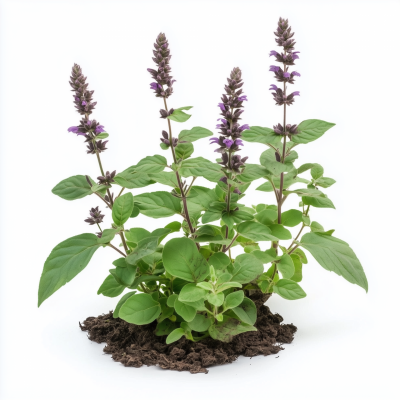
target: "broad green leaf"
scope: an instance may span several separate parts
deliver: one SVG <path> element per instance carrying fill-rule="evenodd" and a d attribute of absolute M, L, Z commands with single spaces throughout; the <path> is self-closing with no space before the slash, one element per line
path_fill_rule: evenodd
<path fill-rule="evenodd" d="M 189 322 L 193 320 L 196 314 L 196 308 L 195 308 L 187 303 L 183 303 L 177 299 L 176 300 L 174 305 L 176 313 L 182 317 L 185 321 Z"/>
<path fill-rule="evenodd" d="M 202 219 L 202 221 L 204 224 L 218 220 L 221 218 L 221 212 L 217 212 L 207 211 L 203 214 Z"/>
<path fill-rule="evenodd" d="M 360 262 L 354 252 L 347 243 L 337 238 L 319 233 L 306 233 L 301 240 L 301 246 L 308 250 L 322 267 L 337 274 L 350 282 L 358 285 L 368 291 L 368 282 Z"/>
<path fill-rule="evenodd" d="M 287 229 L 282 226 L 284 225 L 278 224 L 273 224 L 268 226 L 268 227 L 271 231 L 271 234 L 275 237 L 281 240 L 288 240 L 292 238 L 291 232 Z"/>
<path fill-rule="evenodd" d="M 330 199 L 325 197 L 311 197 L 306 196 L 302 197 L 302 200 L 305 205 L 310 205 L 317 208 L 331 208 L 335 209 L 334 205 Z"/>
<path fill-rule="evenodd" d="M 324 168 L 319 164 L 315 163 L 311 169 L 311 175 L 314 179 L 318 179 L 323 176 L 324 170 Z"/>
<path fill-rule="evenodd" d="M 118 259 L 112 262 L 112 263 L 114 266 L 124 268 L 128 266 L 128 265 L 125 260 L 125 257 L 122 257 Z"/>
<path fill-rule="evenodd" d="M 278 294 L 285 299 L 290 300 L 295 300 L 300 299 L 306 297 L 306 294 L 302 288 L 295 282 L 288 279 L 279 279 L 273 287 L 273 291 Z"/>
<path fill-rule="evenodd" d="M 138 216 L 140 212 L 140 209 L 137 207 L 135 205 L 130 216 L 130 218 L 134 218 Z"/>
<path fill-rule="evenodd" d="M 242 288 L 242 284 L 237 282 L 225 282 L 218 286 L 217 294 L 231 288 Z M 230 279 L 232 279 L 232 275 L 231 274 L 227 274 L 227 275 L 231 275 Z M 224 275 L 226 275 L 225 273 Z"/>
<path fill-rule="evenodd" d="M 206 298 L 209 303 L 217 307 L 221 306 L 223 304 L 224 300 L 225 297 L 223 293 L 217 293 L 219 294 L 213 293 L 208 293 L 207 298 Z"/>
<path fill-rule="evenodd" d="M 254 256 L 250 253 L 251 254 L 242 254 L 236 257 L 235 261 L 232 265 L 228 267 L 228 271 L 232 276 L 232 281 L 242 283 L 247 283 L 252 281 L 262 274 L 263 270 L 264 270 L 262 262 L 258 258 Z"/>
<path fill-rule="evenodd" d="M 312 232 L 324 232 L 325 230 L 322 225 L 315 221 L 313 221 L 310 226 Z"/>
<path fill-rule="evenodd" d="M 196 191 L 197 195 L 187 200 L 188 209 L 190 214 L 197 213 L 202 211 L 206 211 L 209 207 L 211 203 L 216 202 L 218 198 L 215 192 L 215 190 L 197 186 L 191 187 Z"/>
<path fill-rule="evenodd" d="M 133 210 L 134 204 L 134 199 L 132 193 L 128 193 L 116 198 L 113 205 L 112 212 L 112 216 L 114 223 L 118 226 L 122 226 L 130 217 Z"/>
<path fill-rule="evenodd" d="M 284 174 L 284 178 L 283 187 L 284 189 L 288 189 L 291 186 L 296 183 L 305 183 L 309 184 L 310 182 L 309 180 L 298 177 L 297 174 L 296 170 L 292 171 Z M 256 190 L 267 192 L 272 192 L 273 190 L 272 184 L 268 181 L 256 188 Z M 276 188 L 280 188 L 280 176 L 272 176 L 269 178 L 273 181 Z"/>
<path fill-rule="evenodd" d="M 94 253 L 101 245 L 97 243 L 97 236 L 91 233 L 87 233 L 72 237 L 58 244 L 52 251 L 45 262 L 39 284 L 38 299 L 38 307 L 49 297 L 61 287 L 71 280 L 86 267 Z"/>
<path fill-rule="evenodd" d="M 138 164 L 130 167 L 123 172 L 131 172 L 131 173 L 135 172 L 148 173 L 157 173 L 163 171 L 166 166 L 167 166 L 167 162 L 166 158 L 160 155 L 156 155 L 152 156 L 148 156 L 141 160 L 140 160 Z"/>
<path fill-rule="evenodd" d="M 256 126 L 252 126 L 249 130 L 245 130 L 242 134 L 242 139 L 248 142 L 277 145 L 281 140 L 281 136 L 274 133 L 273 129 Z"/>
<path fill-rule="evenodd" d="M 97 242 L 101 244 L 105 244 L 111 242 L 119 231 L 118 229 L 107 229 L 103 230 L 101 238 L 98 238 Z"/>
<path fill-rule="evenodd" d="M 166 319 L 159 323 L 158 322 L 155 332 L 156 336 L 161 336 L 168 335 L 177 328 L 177 324 L 169 319 Z"/>
<path fill-rule="evenodd" d="M 228 266 L 231 262 L 229 257 L 224 253 L 220 252 L 216 252 L 210 257 L 208 261 L 209 265 L 213 265 L 213 267 L 217 270 L 221 270 Z"/>
<path fill-rule="evenodd" d="M 196 286 L 203 289 L 207 291 L 212 291 L 213 289 L 213 285 L 209 282 L 200 282 L 199 284 L 198 282 Z"/>
<path fill-rule="evenodd" d="M 293 169 L 293 164 L 285 162 L 285 163 L 278 162 L 275 157 L 275 150 L 271 149 L 268 149 L 261 154 L 260 159 L 260 164 L 264 166 L 268 171 L 274 175 L 279 175 L 284 172 L 287 172 Z"/>
<path fill-rule="evenodd" d="M 256 250 L 252 252 L 252 255 L 259 259 L 263 264 L 266 264 L 270 262 L 275 260 L 277 255 L 276 250 L 273 248 L 270 249 L 265 251 Z"/>
<path fill-rule="evenodd" d="M 144 257 L 153 253 L 157 250 L 159 238 L 158 236 L 150 236 L 139 241 L 137 247 L 133 249 L 131 253 L 126 257 L 126 262 L 133 265 L 139 260 Z"/>
<path fill-rule="evenodd" d="M 181 201 L 167 192 L 161 191 L 156 192 L 148 193 L 141 194 L 134 197 L 135 205 L 139 208 L 141 213 L 147 216 L 154 218 L 162 218 L 172 216 L 175 214 L 180 214 L 181 210 Z"/>
<path fill-rule="evenodd" d="M 293 209 L 292 209 L 282 213 L 281 217 L 281 221 L 282 225 L 290 227 L 292 227 L 296 226 L 302 222 L 302 217 L 303 215 L 301 211 Z"/>
<path fill-rule="evenodd" d="M 152 235 L 151 234 L 150 232 L 143 228 L 132 228 L 128 231 L 125 231 L 125 235 L 128 241 L 130 241 L 134 243 L 140 243 L 138 242 Z"/>
<path fill-rule="evenodd" d="M 163 252 L 163 260 L 164 266 L 167 272 L 172 275 L 190 282 L 196 282 L 203 281 L 209 274 L 209 267 L 207 262 L 204 258 L 198 251 L 194 242 L 187 238 L 175 238 L 166 243 Z"/>
<path fill-rule="evenodd" d="M 176 122 L 184 122 L 188 120 L 191 116 L 192 115 L 187 114 L 181 110 L 188 110 L 192 108 L 192 106 L 184 106 L 186 107 L 181 107 L 177 109 L 174 109 L 173 113 L 171 115 L 167 116 L 167 118 Z"/>
<path fill-rule="evenodd" d="M 209 333 L 212 338 L 224 342 L 230 342 L 235 335 L 246 332 L 251 331 L 257 331 L 257 329 L 253 326 L 240 321 L 236 319 L 224 316 L 223 321 L 211 326 L 208 330 Z"/>
<path fill-rule="evenodd" d="M 297 254 L 292 253 L 290 256 L 292 259 L 294 265 L 295 271 L 292 277 L 290 278 L 292 281 L 299 282 L 302 280 L 302 264 L 300 256 Z"/>
<path fill-rule="evenodd" d="M 301 165 L 298 169 L 298 174 L 299 174 L 311 169 L 314 165 L 314 163 L 308 163 Z"/>
<path fill-rule="evenodd" d="M 178 188 L 179 187 L 176 175 L 176 173 L 172 171 L 171 172 L 161 171 L 162 172 L 154 173 L 150 173 L 149 175 L 150 179 L 154 180 L 156 182 L 160 183 L 164 185 L 167 185 L 174 188 Z"/>
<path fill-rule="evenodd" d="M 264 167 L 260 165 L 256 164 L 245 164 L 246 166 L 244 170 L 239 176 L 240 181 L 244 183 L 252 182 L 253 181 L 265 176 L 269 175 L 269 171 Z"/>
<path fill-rule="evenodd" d="M 126 263 L 126 267 L 118 267 L 115 269 L 111 269 L 110 272 L 114 277 L 117 282 L 127 287 L 131 286 L 136 276 L 136 272 L 137 268 L 138 267 L 127 264 Z"/>
<path fill-rule="evenodd" d="M 301 197 L 305 196 L 312 197 L 326 197 L 326 195 L 324 193 L 317 189 L 314 189 L 302 188 L 300 189 L 292 190 L 283 192 L 284 195 L 288 195 L 293 193 L 296 194 Z"/>
<path fill-rule="evenodd" d="M 206 317 L 205 315 L 200 314 L 196 314 L 195 318 L 192 321 L 188 322 L 189 327 L 194 331 L 198 332 L 202 332 L 207 331 L 211 324 L 211 319 Z"/>
<path fill-rule="evenodd" d="M 188 303 L 197 301 L 205 298 L 207 294 L 207 291 L 198 286 L 194 283 L 189 283 L 184 286 L 180 292 L 178 299 L 182 302 L 184 302 Z"/>
<path fill-rule="evenodd" d="M 168 297 L 167 302 L 168 307 L 174 307 L 175 302 L 178 298 L 178 295 L 176 294 L 172 294 L 172 295 Z"/>
<path fill-rule="evenodd" d="M 265 225 L 269 225 L 273 223 L 277 218 L 278 217 L 278 213 L 276 210 L 270 209 L 266 209 L 258 213 L 253 217 L 262 224 Z"/>
<path fill-rule="evenodd" d="M 117 282 L 112 274 L 109 274 L 102 284 L 98 290 L 97 294 L 102 294 L 107 297 L 116 297 L 120 295 L 126 287 Z"/>
<path fill-rule="evenodd" d="M 148 174 L 141 172 L 132 171 L 132 172 L 127 171 L 123 171 L 115 176 L 114 179 L 117 184 L 123 187 L 130 189 L 140 188 L 145 187 L 154 183 L 156 183 L 149 176 Z"/>
<path fill-rule="evenodd" d="M 178 328 L 174 330 L 167 336 L 166 340 L 166 344 L 170 344 L 176 341 L 178 341 L 181 337 L 185 335 L 185 333 L 184 329 L 180 328 Z"/>
<path fill-rule="evenodd" d="M 119 312 L 119 317 L 124 320 L 130 323 L 137 325 L 143 325 L 148 324 L 155 320 L 159 316 L 161 312 L 161 307 L 158 301 L 155 301 L 150 294 L 145 293 L 141 293 L 131 297 L 123 304 Z"/>
<path fill-rule="evenodd" d="M 185 130 L 181 131 L 178 137 L 180 141 L 194 142 L 195 141 L 206 137 L 213 136 L 213 133 L 209 130 L 205 128 L 199 127 L 194 127 L 190 130 Z"/>
<path fill-rule="evenodd" d="M 316 119 L 311 119 L 303 121 L 299 124 L 298 129 L 299 133 L 295 135 L 292 135 L 291 140 L 295 143 L 300 143 L 305 144 L 313 141 L 317 139 L 322 136 L 325 132 L 334 126 L 335 124 Z"/>
<path fill-rule="evenodd" d="M 327 188 L 331 186 L 336 182 L 334 179 L 326 177 L 321 177 L 315 181 L 315 185 L 318 186 L 325 188 Z"/>
<path fill-rule="evenodd" d="M 245 297 L 242 302 L 239 306 L 232 309 L 231 311 L 233 311 L 238 318 L 242 321 L 248 324 L 252 325 L 256 322 L 257 318 L 257 309 L 254 303 L 251 299 Z"/>
<path fill-rule="evenodd" d="M 239 291 L 234 292 L 227 295 L 224 302 L 224 310 L 231 309 L 237 307 L 242 303 L 244 298 L 244 294 L 243 290 L 239 290 Z"/>
<path fill-rule="evenodd" d="M 281 272 L 283 278 L 285 278 L 290 279 L 293 275 L 295 273 L 295 269 L 294 264 L 292 258 L 287 254 L 283 254 L 281 258 L 277 264 L 277 268 L 279 272 Z"/>
<path fill-rule="evenodd" d="M 183 161 L 180 172 L 183 177 L 197 176 L 201 176 L 208 180 L 212 182 L 219 182 L 220 178 L 225 175 L 221 170 L 221 166 L 215 164 L 208 160 L 202 157 L 197 157 L 195 158 L 191 158 Z"/>
<path fill-rule="evenodd" d="M 185 159 L 189 158 L 194 151 L 194 148 L 192 143 L 188 142 L 189 143 L 179 143 L 175 148 L 175 152 L 177 159 L 185 160 Z"/>
<path fill-rule="evenodd" d="M 53 193 L 62 198 L 69 201 L 79 199 L 87 196 L 93 193 L 89 184 L 86 179 L 85 175 L 76 175 L 63 180 L 59 183 L 52 189 L 52 193 Z"/>
<path fill-rule="evenodd" d="M 132 291 L 127 293 L 123 296 L 121 298 L 117 304 L 113 313 L 113 317 L 116 318 L 120 317 L 119 316 L 119 311 L 122 306 L 125 302 L 125 301 L 136 293 L 136 291 Z"/>
<path fill-rule="evenodd" d="M 174 312 L 174 308 L 167 305 L 167 301 L 168 301 L 167 297 L 163 297 L 159 299 L 159 301 L 161 308 L 161 314 L 158 318 L 157 321 L 160 322 L 172 316 Z"/>
<path fill-rule="evenodd" d="M 251 221 L 247 221 L 242 223 L 237 226 L 237 232 L 241 235 L 256 242 L 261 241 L 276 241 L 279 239 L 271 233 L 271 228 L 257 222 Z"/>
<path fill-rule="evenodd" d="M 296 250 L 291 254 L 295 254 L 299 256 L 302 263 L 304 264 L 308 264 L 308 261 L 306 255 L 302 249 L 300 248 L 296 248 Z"/>

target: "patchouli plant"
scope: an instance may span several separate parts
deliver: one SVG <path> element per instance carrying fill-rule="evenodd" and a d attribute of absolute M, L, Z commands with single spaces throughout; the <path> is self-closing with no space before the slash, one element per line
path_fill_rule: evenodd
<path fill-rule="evenodd" d="M 104 171 L 100 155 L 106 148 L 108 135 L 102 125 L 91 117 L 96 104 L 80 67 L 74 64 L 70 83 L 74 92 L 74 105 L 82 117 L 80 124 L 67 130 L 85 138 L 88 153 L 96 157 L 101 174 L 96 180 L 86 175 L 73 176 L 62 181 L 54 187 L 53 193 L 67 200 L 76 200 L 92 194 L 103 206 L 95 204 L 85 221 L 100 232 L 80 234 L 66 240 L 54 248 L 45 263 L 39 286 L 39 305 L 86 267 L 95 251 L 108 247 L 118 255 L 97 294 L 116 298 L 128 289 L 116 303 L 113 316 L 137 325 L 154 323 L 155 335 L 166 336 L 166 342 L 171 343 L 183 337 L 194 342 L 209 337 L 228 343 L 234 335 L 256 330 L 257 309 L 251 298 L 256 292 L 266 299 L 272 292 L 291 300 L 304 297 L 305 293 L 298 283 L 302 280 L 302 265 L 308 262 L 302 248 L 307 249 L 322 266 L 367 289 L 367 281 L 359 261 L 349 246 L 310 218 L 310 207 L 335 207 L 320 189 L 330 187 L 336 181 L 323 176 L 324 170 L 319 164 L 309 163 L 296 168 L 293 163 L 298 157 L 294 147 L 316 140 L 334 125 L 320 120 L 308 120 L 296 125 L 287 124 L 287 106 L 292 105 L 298 92 L 288 93 L 288 87 L 300 73 L 288 70 L 299 57 L 288 22 L 280 19 L 276 33 L 278 46 L 282 47 L 282 52 L 270 52 L 282 66 L 270 66 L 282 88 L 271 85 L 275 101 L 283 110 L 283 121 L 270 129 L 242 124 L 241 120 L 247 98 L 243 91 L 242 72 L 235 67 L 230 74 L 218 107 L 220 114 L 217 123 L 218 137 L 206 128 L 194 127 L 176 134 L 173 128 L 191 118 L 187 112 L 192 106 L 169 108 L 175 81 L 171 75 L 169 44 L 164 34 L 159 34 L 154 45 L 154 69 L 147 69 L 154 81 L 149 86 L 161 103 L 160 117 L 165 120 L 165 130 L 161 131 L 160 146 L 167 156 L 149 155 L 120 173 Z M 260 178 L 267 180 L 257 190 L 273 193 L 276 203 L 246 207 L 241 201 L 252 181 Z M 191 158 L 195 141 L 210 137 L 220 157 L 214 163 L 202 157 Z M 151 232 L 141 227 L 131 227 L 139 213 L 155 219 L 176 216 L 178 220 Z M 261 156 L 260 164 L 251 164 L 241 155 L 243 140 L 265 144 L 269 147 Z M 289 195 L 300 196 L 300 209 L 283 211 L 284 202 Z M 167 186 L 167 190 L 141 193 L 136 190 L 157 183 Z M 194 184 L 199 176 L 214 184 L 212 189 Z M 105 211 L 112 212 L 112 226 L 102 226 Z M 301 231 L 293 238 L 287 227 L 299 226 Z M 242 250 L 238 256 L 232 257 L 231 249 L 236 246 Z M 311 171 L 311 179 L 298 177 L 306 171 Z M 298 183 L 306 187 L 291 190 L 291 186 Z M 291 240 L 286 246 L 281 245 L 282 240 Z M 301 236 L 305 228 L 312 231 Z"/>

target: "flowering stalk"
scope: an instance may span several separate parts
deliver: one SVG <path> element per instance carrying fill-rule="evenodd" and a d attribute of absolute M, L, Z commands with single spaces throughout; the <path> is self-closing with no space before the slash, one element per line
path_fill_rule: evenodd
<path fill-rule="evenodd" d="M 299 73 L 295 71 L 289 72 L 289 66 L 295 65 L 295 60 L 299 58 L 298 51 L 294 51 L 295 42 L 293 38 L 294 34 L 288 24 L 288 20 L 280 18 L 278 24 L 277 32 L 273 32 L 277 38 L 275 40 L 279 47 L 283 47 L 283 52 L 279 53 L 273 50 L 270 52 L 270 56 L 275 56 L 276 61 L 283 64 L 283 68 L 273 65 L 270 66 L 270 71 L 274 72 L 276 80 L 283 83 L 283 90 L 272 84 L 270 89 L 274 98 L 276 105 L 283 106 L 283 125 L 279 124 L 274 126 L 274 132 L 283 136 L 283 142 L 282 153 L 276 152 L 276 160 L 284 164 L 286 155 L 286 145 L 287 137 L 298 133 L 297 125 L 286 124 L 287 112 L 286 107 L 291 105 L 295 101 L 294 97 L 301 94 L 297 91 L 287 95 L 287 84 L 294 84 L 294 77 L 300 77 Z M 279 190 L 275 190 L 278 208 L 278 224 L 281 224 L 282 206 L 284 199 L 283 195 L 284 173 L 282 172 L 280 176 L 280 183 Z M 273 247 L 278 248 L 278 242 L 274 242 Z"/>
<path fill-rule="evenodd" d="M 175 148 L 178 143 L 178 138 L 173 138 L 172 133 L 171 121 L 167 117 L 173 113 L 174 109 L 168 110 L 167 99 L 173 94 L 173 84 L 175 81 L 170 74 L 171 69 L 169 62 L 171 58 L 168 41 L 164 33 L 160 33 L 157 37 L 154 47 L 153 53 L 154 55 L 153 60 L 157 66 L 157 70 L 149 68 L 147 69 L 155 81 L 150 84 L 150 88 L 155 91 L 156 97 L 163 98 L 165 108 L 160 110 L 161 119 L 167 119 L 168 125 L 168 133 L 162 130 L 162 136 L 161 141 L 165 144 L 170 147 L 175 166 L 177 164 L 177 160 L 175 152 Z M 195 235 L 196 230 L 193 226 L 190 217 L 187 204 L 187 196 L 192 185 L 187 189 L 185 188 L 178 171 L 175 171 L 180 193 L 179 196 L 182 200 L 184 212 L 184 218 L 188 225 L 191 235 Z M 200 245 L 196 243 L 197 248 L 200 249 Z"/>
<path fill-rule="evenodd" d="M 226 176 L 220 179 L 227 185 L 226 210 L 229 214 L 231 210 L 231 197 L 232 181 L 236 176 L 240 174 L 248 157 L 243 158 L 235 153 L 241 150 L 239 147 L 244 145 L 241 139 L 243 130 L 250 129 L 248 124 L 241 125 L 237 122 L 241 119 L 240 115 L 244 112 L 243 107 L 243 101 L 247 101 L 247 96 L 243 95 L 241 73 L 240 68 L 234 68 L 231 73 L 229 78 L 227 79 L 228 83 L 225 87 L 225 94 L 222 95 L 221 101 L 218 105 L 221 111 L 223 118 L 219 118 L 220 123 L 215 127 L 220 130 L 220 136 L 211 138 L 210 142 L 220 146 L 215 152 L 221 153 L 222 161 L 218 163 L 223 166 L 222 170 Z M 236 187 L 233 191 L 234 193 L 241 194 L 240 190 Z M 227 225 L 225 238 L 228 237 L 229 230 Z M 225 245 L 223 251 L 229 249 Z"/>

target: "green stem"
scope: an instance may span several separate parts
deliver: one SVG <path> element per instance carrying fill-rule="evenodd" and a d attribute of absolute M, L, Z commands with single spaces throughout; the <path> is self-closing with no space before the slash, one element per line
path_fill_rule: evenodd
<path fill-rule="evenodd" d="M 122 252 L 117 248 L 110 243 L 107 244 L 107 245 L 115 250 L 121 254 L 122 256 L 127 257 L 127 255 Z"/>
<path fill-rule="evenodd" d="M 128 253 L 129 250 L 125 240 L 123 232 L 120 232 L 119 234 L 121 238 L 125 251 Z"/>

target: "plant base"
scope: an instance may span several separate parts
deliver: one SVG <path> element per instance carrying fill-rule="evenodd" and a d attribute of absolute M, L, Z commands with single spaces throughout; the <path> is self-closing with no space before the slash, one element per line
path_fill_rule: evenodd
<path fill-rule="evenodd" d="M 88 317 L 80 326 L 83 331 L 88 331 L 88 339 L 98 343 L 106 342 L 104 352 L 111 355 L 114 360 L 120 362 L 125 366 L 136 367 L 157 365 L 164 369 L 187 371 L 191 373 L 208 373 L 207 367 L 225 364 L 234 362 L 240 355 L 248 357 L 275 354 L 284 349 L 279 344 L 292 342 L 297 328 L 291 324 L 281 324 L 283 318 L 278 314 L 271 314 L 269 307 L 263 305 L 269 296 L 259 292 L 249 295 L 257 306 L 258 316 L 256 324 L 257 332 L 248 332 L 235 336 L 230 343 L 225 343 L 208 338 L 196 343 L 189 341 L 183 337 L 179 341 L 169 345 L 165 344 L 165 336 L 161 337 L 154 334 L 156 323 L 140 326 L 134 325 L 118 318 L 114 319 L 111 312 L 97 317 Z"/>

